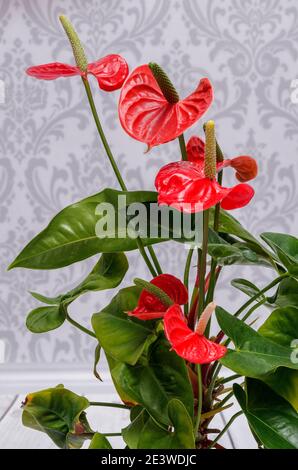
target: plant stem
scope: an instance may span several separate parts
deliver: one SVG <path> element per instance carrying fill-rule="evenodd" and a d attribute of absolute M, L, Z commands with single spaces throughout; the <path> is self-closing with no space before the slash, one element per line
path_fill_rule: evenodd
<path fill-rule="evenodd" d="M 224 434 L 229 428 L 235 420 L 238 417 L 243 414 L 243 411 L 239 411 L 235 415 L 234 414 L 223 429 L 218 435 L 215 439 L 209 446 L 208 448 L 212 448 L 221 438 Z"/>
<path fill-rule="evenodd" d="M 85 88 L 88 100 L 97 129 L 103 145 L 112 167 L 116 177 L 120 186 L 123 191 L 127 191 L 127 187 L 124 182 L 107 140 L 104 132 L 97 112 L 92 93 L 89 82 L 86 78 L 82 78 L 83 83 Z M 142 246 L 143 249 L 141 253 L 152 275 L 151 267 L 150 269 L 149 265 L 152 265 L 145 251 L 142 240 L 138 237 L 138 247 Z M 154 259 L 152 255 L 154 251 L 152 247 L 149 247 L 148 249 L 152 257 L 154 263 L 156 267 L 157 272 L 162 271 L 156 257 L 154 253 Z"/>
<path fill-rule="evenodd" d="M 237 317 L 248 307 L 263 294 L 272 288 L 283 280 L 284 278 L 289 276 L 289 273 L 285 273 L 280 276 L 274 280 L 264 288 L 261 290 L 255 295 L 248 300 L 242 307 L 238 309 L 234 315 L 236 317 Z"/>
<path fill-rule="evenodd" d="M 223 407 L 229 400 L 229 399 L 233 397 L 234 393 L 232 390 L 231 392 L 217 404 L 216 409 L 217 407 L 219 408 Z"/>
<path fill-rule="evenodd" d="M 216 363 L 218 364 L 216 365 L 212 376 L 211 381 L 209 385 L 207 393 L 206 400 L 207 407 L 210 407 L 212 403 L 212 397 L 216 379 L 221 368 L 221 364 L 220 363 Z"/>
<path fill-rule="evenodd" d="M 184 275 L 184 284 L 187 290 L 188 292 L 189 290 L 189 277 L 191 262 L 194 250 L 195 249 L 189 249 L 188 255 L 186 261 Z M 189 308 L 188 303 L 184 305 L 184 314 L 188 316 L 188 312 Z"/>
<path fill-rule="evenodd" d="M 112 407 L 124 409 L 129 409 L 131 408 L 125 405 L 112 403 L 106 402 L 89 402 L 89 405 L 92 406 Z"/>
<path fill-rule="evenodd" d="M 80 324 L 70 317 L 68 313 L 66 311 L 66 317 L 67 321 L 77 328 L 81 330 L 83 332 L 94 338 L 96 338 L 96 335 L 90 330 L 86 328 Z"/>
<path fill-rule="evenodd" d="M 205 210 L 203 213 L 203 234 L 202 251 L 200 263 L 200 267 L 199 288 L 199 292 L 198 313 L 197 318 L 199 318 L 204 308 L 205 292 L 205 283 L 206 265 L 207 257 L 208 241 L 209 219 L 209 211 Z"/>
<path fill-rule="evenodd" d="M 187 161 L 187 153 L 185 141 L 184 136 L 185 135 L 181 134 L 178 139 L 179 140 L 179 144 L 182 158 L 182 160 Z"/>
<path fill-rule="evenodd" d="M 93 98 L 91 89 L 88 80 L 84 78 L 82 78 L 83 83 L 86 91 L 87 96 L 93 116 L 95 123 L 103 145 L 112 167 L 120 186 L 123 191 L 127 191 L 127 188 L 124 182 L 117 165 L 110 148 L 101 125 L 97 111 L 95 105 Z"/>
<path fill-rule="evenodd" d="M 122 436 L 122 433 L 105 433 L 101 435 L 104 435 L 102 436 L 109 437 L 118 436 Z"/>
<path fill-rule="evenodd" d="M 156 277 L 157 274 L 146 252 L 143 244 L 140 238 L 139 237 L 135 239 L 139 250 L 150 272 L 153 277 Z"/>
<path fill-rule="evenodd" d="M 162 274 L 162 272 L 163 272 L 157 257 L 152 246 L 149 245 L 148 248 L 148 250 L 153 261 L 155 266 L 155 268 L 158 274 Z"/>
<path fill-rule="evenodd" d="M 200 424 L 201 417 L 202 411 L 203 391 L 202 380 L 201 365 L 197 363 L 197 368 L 198 388 L 198 399 L 197 410 L 197 414 L 194 431 L 195 437 L 197 436 Z"/>

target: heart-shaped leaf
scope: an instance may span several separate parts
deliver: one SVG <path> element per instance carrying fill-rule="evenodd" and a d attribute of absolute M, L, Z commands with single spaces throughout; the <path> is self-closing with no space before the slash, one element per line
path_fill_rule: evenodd
<path fill-rule="evenodd" d="M 208 243 L 208 252 L 217 262 L 221 266 L 234 264 L 247 265 L 255 264 L 270 267 L 271 265 L 265 258 L 259 255 L 250 249 L 246 244 L 242 243 L 236 243 L 232 245 L 226 244 L 222 244 Z"/>
<path fill-rule="evenodd" d="M 250 425 L 257 437 L 267 449 L 294 449 L 298 448 L 298 415 L 288 402 L 276 394 L 266 385 L 258 380 L 247 379 L 247 395 L 238 384 L 234 384 L 234 393 Z"/>
<path fill-rule="evenodd" d="M 229 338 L 231 338 L 235 346 L 235 350 L 228 350 L 228 353 L 219 361 L 224 365 L 239 374 L 249 377 L 262 379 L 267 375 L 274 372 L 280 367 L 285 367 L 298 370 L 298 364 L 294 364 L 291 360 L 292 348 L 280 345 L 264 337 L 240 320 L 219 307 L 216 310 L 217 319 L 220 327 Z"/>
<path fill-rule="evenodd" d="M 168 404 L 171 399 L 176 398 L 184 404 L 190 416 L 193 417 L 193 393 L 185 363 L 175 352 L 169 350 L 169 343 L 164 339 L 161 338 L 151 345 L 148 350 L 147 355 L 142 357 L 138 363 L 133 367 L 126 364 L 116 363 L 111 370 L 112 377 L 115 381 L 132 400 L 142 405 L 155 420 L 166 425 L 170 425 L 170 420 L 168 414 Z"/>
<path fill-rule="evenodd" d="M 11 264 L 9 268 L 22 267 L 34 269 L 54 269 L 66 266 L 89 257 L 97 253 L 129 251 L 137 248 L 137 240 L 128 235 L 127 230 L 126 205 L 137 203 L 145 203 L 156 202 L 157 196 L 155 192 L 145 191 L 123 192 L 110 189 L 106 189 L 101 192 L 67 207 L 54 217 L 48 226 L 32 240 L 28 244 Z M 159 239 L 144 238 L 142 242 L 146 245 L 163 241 Z M 104 226 L 105 230 L 101 226 L 101 222 Z M 121 200 L 121 196 L 126 198 Z"/>
<path fill-rule="evenodd" d="M 274 310 L 264 324 L 260 327 L 259 332 L 265 337 L 283 346 L 293 346 L 291 357 L 291 361 L 298 363 L 298 349 L 294 349 L 298 347 L 298 342 L 297 338 L 298 334 L 298 308 L 290 306 Z M 288 401 L 298 412 L 298 370 L 294 370 L 283 367 L 279 368 L 273 373 L 263 379 L 273 390 Z"/>
<path fill-rule="evenodd" d="M 27 395 L 23 408 L 22 420 L 24 425 L 33 429 L 46 433 L 59 448 L 72 447 L 80 448 L 85 438 L 83 434 L 91 431 L 85 416 L 84 410 L 90 405 L 87 399 L 72 392 L 59 385 L 59 386 L 40 391 Z"/>
<path fill-rule="evenodd" d="M 89 446 L 89 449 L 112 449 L 112 447 L 108 440 L 105 436 L 100 433 L 96 432 L 93 436 L 93 437 Z"/>
<path fill-rule="evenodd" d="M 192 420 L 182 402 L 177 399 L 171 399 L 168 404 L 168 414 L 171 424 L 169 428 L 165 429 L 160 426 L 151 418 L 146 421 L 142 429 L 139 437 L 138 448 L 141 449 L 195 449 L 195 440 L 193 430 L 193 425 Z"/>
<path fill-rule="evenodd" d="M 284 265 L 290 273 L 296 276 L 298 275 L 298 239 L 295 237 L 287 234 L 266 232 L 266 233 L 261 234 L 261 238 L 268 244 L 277 255 L 280 260 Z"/>
<path fill-rule="evenodd" d="M 101 345 L 107 354 L 111 356 L 118 361 L 125 362 L 128 364 L 134 365 L 142 354 L 145 348 L 157 338 L 150 322 L 144 322 L 128 316 L 126 312 L 133 310 L 137 304 L 141 289 L 135 286 L 123 289 L 112 299 L 111 303 L 100 312 L 93 315 L 92 320 L 92 326 Z"/>

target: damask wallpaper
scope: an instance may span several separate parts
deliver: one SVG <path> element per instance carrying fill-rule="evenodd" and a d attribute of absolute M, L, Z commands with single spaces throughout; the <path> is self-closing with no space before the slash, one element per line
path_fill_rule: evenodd
<path fill-rule="evenodd" d="M 298 5 L 296 0 L 23 0 L 0 0 L 1 83 L 0 132 L 0 339 L 4 352 L 4 366 L 20 365 L 45 366 L 77 364 L 88 369 L 95 345 L 68 325 L 48 334 L 34 335 L 26 331 L 25 322 L 26 314 L 37 304 L 27 291 L 33 290 L 53 296 L 75 284 L 89 271 L 93 259 L 60 270 L 48 272 L 17 269 L 7 272 L 6 268 L 29 239 L 41 230 L 56 213 L 66 205 L 109 186 L 118 186 L 106 160 L 78 77 L 49 82 L 34 80 L 23 72 L 30 65 L 55 61 L 73 63 L 71 51 L 57 18 L 60 13 L 66 13 L 75 25 L 85 46 L 90 62 L 109 53 L 121 53 L 127 60 L 131 69 L 140 64 L 155 61 L 164 66 L 183 97 L 190 92 L 202 76 L 208 76 L 214 85 L 216 99 L 206 118 L 216 119 L 220 140 L 227 156 L 246 154 L 254 156 L 259 164 L 259 177 L 253 182 L 256 192 L 253 202 L 238 215 L 242 223 L 256 234 L 266 231 L 297 232 L 297 191 L 298 105 L 291 101 L 291 82 L 298 77 Z M 118 125 L 117 108 L 118 92 L 110 94 L 99 92 L 95 80 L 92 84 L 106 132 L 129 189 L 152 188 L 156 171 L 167 162 L 175 159 L 178 151 L 177 142 L 155 148 L 148 154 L 144 154 L 144 145 L 129 138 Z M 229 287 L 230 279 L 243 276 L 244 268 L 229 267 L 221 280 L 217 302 L 232 312 L 240 301 L 240 295 Z M 73 305 L 73 314 L 87 324 L 92 313 L 100 309 L 112 295 L 110 291 L 103 294 L 86 295 Z M 187 252 L 179 245 L 172 243 L 158 248 L 162 264 L 178 276 Z M 124 280 L 127 285 L 135 275 L 137 266 L 139 276 L 147 276 L 146 267 L 130 253 L 131 269 Z M 270 279 L 270 270 L 245 268 L 251 279 L 261 285 Z M 187 134 L 201 133 L 201 121 Z M 225 177 L 227 184 L 232 175 L 227 171 Z"/>

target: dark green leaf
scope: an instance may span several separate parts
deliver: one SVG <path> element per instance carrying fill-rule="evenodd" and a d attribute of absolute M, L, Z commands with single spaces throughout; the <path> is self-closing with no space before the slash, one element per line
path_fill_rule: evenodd
<path fill-rule="evenodd" d="M 227 354 L 221 359 L 222 364 L 239 374 L 249 377 L 262 379 L 268 374 L 274 372 L 280 367 L 285 367 L 298 370 L 298 364 L 294 364 L 291 360 L 291 355 L 292 351 L 290 347 L 281 346 L 266 338 L 238 319 L 220 308 L 216 308 L 216 314 L 219 325 L 226 335 L 231 338 L 235 345 L 235 350 L 229 350 Z"/>
<path fill-rule="evenodd" d="M 90 430 L 84 411 L 89 405 L 88 400 L 66 389 L 62 385 L 55 388 L 51 388 L 33 393 L 29 394 L 26 399 L 23 409 L 22 421 L 24 425 L 47 434 L 54 442 L 58 447 L 62 448 L 74 446 L 80 448 L 84 439 L 81 435 L 85 432 L 89 432 Z"/>
<path fill-rule="evenodd" d="M 103 434 L 96 432 L 93 437 L 89 446 L 89 449 L 112 449 L 112 447 L 109 442 L 108 440 Z"/>
<path fill-rule="evenodd" d="M 245 414 L 249 424 L 258 438 L 267 449 L 293 449 L 298 448 L 298 416 L 294 409 L 282 398 L 277 395 L 267 386 L 263 383 L 257 380 L 247 379 L 247 396 L 239 385 L 234 384 L 234 393 L 241 407 Z"/>
<path fill-rule="evenodd" d="M 260 292 L 260 289 L 251 282 L 245 279 L 238 278 L 231 281 L 231 285 L 236 288 L 250 297 L 254 296 Z M 260 295 L 260 298 L 265 298 L 263 294 L 262 297 Z"/>
<path fill-rule="evenodd" d="M 143 449 L 195 449 L 195 443 L 192 420 L 182 402 L 177 399 L 171 399 L 168 404 L 168 415 L 171 423 L 171 427 L 167 429 L 163 429 L 162 427 L 157 425 L 155 421 L 151 418 L 147 420 L 141 432 L 138 444 L 138 448 Z"/>
<path fill-rule="evenodd" d="M 64 322 L 66 317 L 65 312 L 59 305 L 55 306 L 50 306 L 40 307 L 33 310 L 28 314 L 26 321 L 26 325 L 29 330 L 34 333 L 42 333 L 50 331 L 55 329 L 61 326 Z"/>
<path fill-rule="evenodd" d="M 150 415 L 159 422 L 169 426 L 170 422 L 167 410 L 168 404 L 171 399 L 176 398 L 183 402 L 191 418 L 193 415 L 193 393 L 185 363 L 174 351 L 170 351 L 170 346 L 166 340 L 161 338 L 151 345 L 148 350 L 147 357 L 142 357 L 138 363 L 133 367 L 127 364 L 115 363 L 111 370 L 112 377 L 115 381 L 132 400 L 144 406 Z"/>
<path fill-rule="evenodd" d="M 61 296 L 53 297 L 48 297 L 43 295 L 36 292 L 30 292 L 31 295 L 37 300 L 48 305 L 59 305 L 59 304 L 61 300 Z"/>
<path fill-rule="evenodd" d="M 297 347 L 298 325 L 298 308 L 292 307 L 285 307 L 274 310 L 264 324 L 260 327 L 259 332 L 265 337 L 281 345 Z M 291 403 L 294 408 L 298 411 L 298 371 L 282 367 L 277 369 L 275 373 L 271 374 L 263 379 L 273 390 Z M 293 349 L 291 357 L 294 362 L 297 361 L 297 352 Z"/>
<path fill-rule="evenodd" d="M 144 322 L 128 316 L 126 312 L 135 308 L 141 291 L 142 290 L 136 286 L 123 289 L 112 299 L 111 303 L 100 312 L 93 315 L 92 320 L 92 325 L 98 339 L 102 347 L 108 355 L 119 361 L 134 365 L 142 354 L 144 350 L 150 343 L 156 339 L 156 336 L 150 322 Z"/>
<path fill-rule="evenodd" d="M 249 248 L 246 244 L 238 243 L 232 245 L 224 244 L 216 244 L 212 243 L 208 245 L 208 251 L 209 255 L 213 257 L 217 262 L 220 266 L 236 264 L 245 265 L 255 264 L 270 267 L 271 265 L 265 258 L 257 254 Z"/>
<path fill-rule="evenodd" d="M 122 429 L 122 435 L 125 442 L 130 449 L 137 449 L 139 442 L 141 434 L 143 431 L 144 426 L 150 417 L 146 410 L 140 406 L 136 406 L 131 409 L 133 410 L 137 409 L 137 412 L 135 416 L 131 418 L 131 423 L 127 427 Z"/>
<path fill-rule="evenodd" d="M 291 274 L 298 275 L 298 240 L 296 237 L 286 234 L 276 233 L 272 233 L 269 232 L 261 234 L 261 238 L 268 244 L 277 255 L 280 260 Z"/>
<path fill-rule="evenodd" d="M 280 283 L 275 295 L 271 299 L 273 303 L 280 307 L 293 306 L 298 306 L 298 281 L 293 278 L 284 278 Z"/>
<path fill-rule="evenodd" d="M 144 191 L 123 192 L 110 189 L 106 189 L 101 192 L 67 207 L 54 217 L 48 226 L 28 244 L 11 264 L 9 268 L 22 267 L 34 269 L 54 269 L 66 266 L 89 257 L 97 253 L 106 252 L 117 252 L 133 250 L 137 248 L 137 241 L 128 235 L 121 225 L 117 238 L 111 227 L 111 234 L 108 228 L 105 232 L 105 238 L 99 238 L 96 234 L 96 226 L 102 218 L 106 218 L 106 213 L 96 214 L 96 209 L 99 204 L 104 203 L 110 204 L 117 214 L 126 209 L 118 206 L 118 196 L 126 196 L 126 204 L 156 202 L 157 196 L 156 192 Z M 156 243 L 163 240 L 146 238 L 142 240 L 145 245 Z M 111 221 L 107 221 L 108 226 Z"/>

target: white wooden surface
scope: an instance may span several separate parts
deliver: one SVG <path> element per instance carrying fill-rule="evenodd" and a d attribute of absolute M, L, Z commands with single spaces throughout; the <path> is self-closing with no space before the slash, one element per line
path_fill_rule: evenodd
<path fill-rule="evenodd" d="M 0 370 L 0 449 L 47 449 L 56 448 L 45 434 L 23 427 L 21 420 L 21 404 L 27 393 L 53 386 L 59 383 L 64 383 L 65 387 L 85 396 L 91 401 L 98 401 L 119 402 L 108 374 L 103 373 L 104 382 L 100 383 L 94 378 L 90 378 L 91 374 L 79 370 L 69 373 L 64 370 L 42 371 L 29 372 L 24 367 L 22 371 L 10 370 Z M 118 432 L 129 423 L 129 411 L 120 409 L 103 407 L 90 407 L 87 411 L 87 416 L 92 428 L 103 433 Z M 241 416 L 233 424 L 231 433 L 224 436 L 220 442 L 225 448 L 256 448 L 256 444 L 250 433 L 245 417 Z M 121 437 L 110 437 L 109 439 L 113 448 L 123 448 L 124 444 Z M 224 419 L 228 420 L 239 408 L 234 407 L 225 411 Z M 212 427 L 223 427 L 222 418 L 218 417 L 212 423 Z"/>

